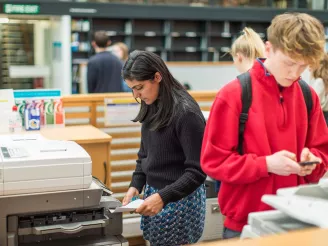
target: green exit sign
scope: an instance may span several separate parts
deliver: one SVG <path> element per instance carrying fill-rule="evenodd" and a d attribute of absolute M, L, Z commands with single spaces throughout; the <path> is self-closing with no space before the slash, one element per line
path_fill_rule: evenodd
<path fill-rule="evenodd" d="M 40 5 L 36 4 L 4 4 L 3 8 L 4 12 L 4 13 L 9 14 L 39 14 L 40 12 Z"/>

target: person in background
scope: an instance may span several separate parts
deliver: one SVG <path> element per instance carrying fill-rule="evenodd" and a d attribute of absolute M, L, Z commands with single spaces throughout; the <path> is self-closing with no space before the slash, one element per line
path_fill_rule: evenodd
<path fill-rule="evenodd" d="M 142 123 L 141 136 L 141 141 L 136 168 L 133 174 L 131 184 L 123 200 L 123 205 L 127 204 L 144 189 L 144 202 L 135 212 L 142 214 L 141 225 L 144 238 L 149 241 L 151 245 L 161 245 L 166 246 L 196 243 L 202 235 L 204 226 L 206 201 L 205 188 L 204 184 L 206 177 L 200 166 L 200 154 L 205 124 L 205 120 L 198 104 L 176 79 L 172 76 L 164 62 L 158 55 L 147 51 L 134 51 L 130 55 L 123 68 L 123 77 L 129 87 L 133 90 L 133 94 L 136 100 L 141 99 L 141 105 L 139 113 L 133 121 Z"/>
<path fill-rule="evenodd" d="M 114 43 L 111 47 L 111 50 L 114 55 L 118 57 L 121 61 L 125 63 L 128 58 L 129 52 L 128 46 L 125 43 L 121 42 L 116 42 L 118 43 Z"/>
<path fill-rule="evenodd" d="M 214 179 L 222 181 L 219 193 L 219 202 L 222 214 L 226 216 L 223 235 L 224 239 L 239 237 L 243 228 L 247 223 L 248 213 L 272 209 L 260 200 L 264 194 L 276 194 L 278 189 L 316 182 L 324 175 L 328 162 L 328 130 L 322 112 L 319 100 L 314 90 L 310 88 L 313 106 L 309 114 L 299 81 L 301 75 L 308 66 L 315 68 L 323 57 L 325 41 L 324 29 L 319 20 L 305 13 L 287 13 L 275 16 L 267 31 L 268 40 L 265 44 L 266 59 L 257 59 L 253 66 L 249 71 L 251 79 L 252 101 L 250 106 L 243 136 L 242 155 L 238 151 L 238 140 L 240 116 L 242 111 L 241 88 L 238 79 L 233 80 L 219 91 L 212 106 L 205 130 L 201 158 L 201 165 L 204 172 Z M 298 162 L 314 161 L 318 165 L 301 166 Z"/>
<path fill-rule="evenodd" d="M 111 46 L 111 52 L 116 56 L 122 61 L 122 64 L 124 64 L 128 58 L 129 51 L 127 45 L 121 42 L 117 42 Z M 124 81 L 123 79 L 122 81 L 122 85 L 124 93 L 125 92 L 131 92 L 131 89 L 128 87 Z"/>
<path fill-rule="evenodd" d="M 96 54 L 89 59 L 87 71 L 88 93 L 93 93 L 122 92 L 122 81 L 121 77 L 122 63 L 118 58 L 106 50 L 111 42 L 108 36 L 105 31 L 97 31 L 94 35 L 92 45 L 96 53 Z"/>
<path fill-rule="evenodd" d="M 243 73 L 249 70 L 253 66 L 255 59 L 261 57 L 261 58 L 265 57 L 265 47 L 264 43 L 259 34 L 255 32 L 252 28 L 245 27 L 242 31 L 240 36 L 233 42 L 230 53 L 233 58 L 234 64 L 239 72 Z"/>
<path fill-rule="evenodd" d="M 316 92 L 319 98 L 321 107 L 323 111 L 324 115 L 327 124 L 328 126 L 328 54 L 325 53 L 324 57 L 321 61 L 319 67 L 315 68 L 312 72 L 312 77 L 310 81 L 310 84 Z"/>

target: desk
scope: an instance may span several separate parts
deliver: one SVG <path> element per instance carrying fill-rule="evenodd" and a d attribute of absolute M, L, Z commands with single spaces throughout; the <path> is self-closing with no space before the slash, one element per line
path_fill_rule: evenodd
<path fill-rule="evenodd" d="M 328 230 L 320 229 L 312 229 L 310 230 L 305 230 L 292 232 L 284 234 L 277 235 L 264 237 L 255 239 L 239 240 L 231 240 L 212 242 L 204 243 L 200 243 L 196 246 L 273 246 L 288 245 L 293 246 L 291 245 L 304 246 L 328 246 Z"/>
<path fill-rule="evenodd" d="M 92 175 L 95 176 L 106 184 L 109 188 L 111 184 L 111 180 L 110 155 L 110 145 L 112 137 L 97 128 L 90 125 L 84 126 L 70 126 L 59 128 L 45 128 L 40 130 L 41 135 L 48 139 L 55 140 L 67 140 L 74 141 L 83 147 L 88 153 L 91 157 L 92 161 Z"/>

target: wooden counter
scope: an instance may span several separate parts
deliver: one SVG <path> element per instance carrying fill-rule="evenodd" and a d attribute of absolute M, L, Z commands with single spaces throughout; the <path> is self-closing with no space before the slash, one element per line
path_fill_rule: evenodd
<path fill-rule="evenodd" d="M 89 125 L 83 126 L 70 126 L 59 128 L 53 128 L 41 129 L 41 135 L 48 139 L 57 140 L 67 140 L 74 141 L 80 145 L 88 152 L 91 157 L 92 161 L 92 175 L 95 176 L 103 182 L 109 187 L 111 186 L 111 182 L 110 153 L 110 146 L 112 137 L 93 126 Z"/>
<path fill-rule="evenodd" d="M 328 230 L 320 229 L 310 229 L 312 230 L 307 230 L 287 233 L 285 234 L 271 236 L 254 239 L 240 240 L 224 240 L 215 242 L 201 243 L 195 244 L 198 246 L 295 246 L 293 245 L 300 246 L 328 246 Z"/>
<path fill-rule="evenodd" d="M 42 135 L 46 138 L 54 140 L 69 140 L 74 141 L 79 144 L 100 143 L 109 142 L 111 141 L 111 137 L 97 128 L 93 126 L 89 125 L 83 125 L 79 126 L 70 126 L 55 128 L 45 128 L 40 131 Z"/>

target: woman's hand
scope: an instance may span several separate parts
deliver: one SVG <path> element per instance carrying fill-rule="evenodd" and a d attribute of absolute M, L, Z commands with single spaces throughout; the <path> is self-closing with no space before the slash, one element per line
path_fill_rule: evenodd
<path fill-rule="evenodd" d="M 156 193 L 145 199 L 145 200 L 142 204 L 135 212 L 145 216 L 153 216 L 159 213 L 163 208 L 164 204 L 162 199 L 158 193 Z"/>
<path fill-rule="evenodd" d="M 124 206 L 131 202 L 131 200 L 134 196 L 138 196 L 139 195 L 139 191 L 135 188 L 134 187 L 130 187 L 127 192 L 122 202 L 123 207 Z"/>

